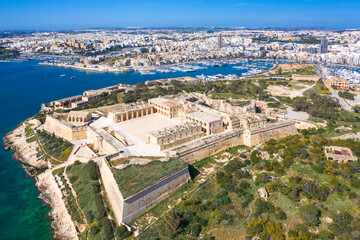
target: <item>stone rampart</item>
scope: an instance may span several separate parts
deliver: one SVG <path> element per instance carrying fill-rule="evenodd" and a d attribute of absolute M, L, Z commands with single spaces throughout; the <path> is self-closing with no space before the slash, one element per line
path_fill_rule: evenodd
<path fill-rule="evenodd" d="M 271 139 L 277 139 L 296 134 L 298 133 L 294 121 L 288 120 L 290 121 L 282 121 L 263 126 L 250 129 L 246 129 L 244 133 L 244 139 L 243 141 L 245 145 L 249 146 L 253 146 L 262 143 Z"/>
<path fill-rule="evenodd" d="M 129 223 L 144 213 L 150 208 L 158 203 L 170 195 L 183 185 L 187 183 L 191 179 L 187 165 L 181 169 L 159 180 L 150 186 L 124 200 L 123 214 L 122 223 Z"/>
<path fill-rule="evenodd" d="M 69 141 L 72 141 L 86 138 L 87 136 L 87 127 L 86 125 L 82 126 L 72 126 L 66 123 L 60 121 L 50 116 L 47 116 L 46 119 L 44 126 L 44 130 L 49 131 L 47 132 L 53 133 L 57 136 L 65 139 Z"/>
<path fill-rule="evenodd" d="M 118 224 L 122 223 L 123 207 L 123 197 L 114 178 L 107 161 L 103 157 L 98 163 L 99 169 L 101 176 L 101 178 L 105 188 L 110 204 L 115 216 L 116 220 Z"/>
<path fill-rule="evenodd" d="M 185 184 L 191 179 L 187 165 L 181 169 L 159 180 L 148 187 L 133 195 L 125 199 L 124 199 L 107 162 L 105 159 L 101 159 L 98 164 L 102 180 L 111 206 L 118 224 L 125 223 L 126 225 L 144 213 L 149 209 L 170 195 L 183 185 Z"/>
<path fill-rule="evenodd" d="M 243 134 L 244 130 L 236 129 L 237 130 L 230 131 L 215 135 L 210 136 L 206 138 L 201 139 L 195 142 L 192 142 L 185 147 L 178 150 L 179 151 L 174 151 L 170 152 L 170 155 L 177 156 L 181 158 L 185 161 L 191 164 L 199 160 L 226 149 L 232 147 L 243 144 Z"/>

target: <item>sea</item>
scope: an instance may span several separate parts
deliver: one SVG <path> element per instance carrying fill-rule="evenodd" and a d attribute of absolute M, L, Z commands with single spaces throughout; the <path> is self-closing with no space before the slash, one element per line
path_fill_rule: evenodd
<path fill-rule="evenodd" d="M 195 77 L 197 75 L 235 74 L 240 75 L 248 71 L 247 69 L 234 69 L 232 65 L 216 67 L 212 66 L 192 72 L 175 72 L 169 73 L 157 72 L 152 75 L 142 75 L 136 72 L 117 73 L 101 72 L 88 72 L 66 68 L 62 68 L 43 65 L 38 65 L 39 61 L 32 60 L 24 62 L 0 62 L 0 134 L 1 138 L 23 121 L 39 112 L 42 103 L 46 103 L 55 100 L 80 94 L 87 90 L 101 88 L 121 83 L 134 84 L 151 80 L 187 76 Z M 3 145 L 0 149 L 0 239 L 14 239 L 18 240 L 25 239 L 44 240 L 53 238 L 53 233 L 48 215 L 50 208 L 38 198 L 39 193 L 32 179 L 27 176 L 21 167 L 21 163 L 12 159 L 12 150 L 5 150 Z M 263 70 L 270 69 L 273 65 L 260 61 L 255 61 L 255 66 L 262 66 Z M 245 63 L 239 63 L 235 66 L 246 66 Z M 75 79 L 70 78 L 75 75 Z"/>

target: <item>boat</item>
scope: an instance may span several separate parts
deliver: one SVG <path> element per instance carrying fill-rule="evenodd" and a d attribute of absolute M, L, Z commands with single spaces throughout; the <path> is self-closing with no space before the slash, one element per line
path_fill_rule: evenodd
<path fill-rule="evenodd" d="M 143 75 L 152 75 L 156 73 L 149 71 L 148 71 L 140 71 L 140 74 Z"/>
<path fill-rule="evenodd" d="M 67 75 L 65 74 L 61 74 L 60 77 L 65 77 Z"/>
<path fill-rule="evenodd" d="M 73 68 L 73 76 L 69 77 L 72 79 L 76 79 L 77 78 L 75 74 L 75 70 Z"/>

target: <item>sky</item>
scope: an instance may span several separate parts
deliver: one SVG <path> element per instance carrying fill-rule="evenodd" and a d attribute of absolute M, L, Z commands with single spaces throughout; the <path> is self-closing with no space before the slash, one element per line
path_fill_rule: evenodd
<path fill-rule="evenodd" d="M 360 28 L 360 0 L 273 0 L 269 1 L 261 0 L 246 0 L 242 1 L 228 0 L 155 0 L 149 1 L 139 0 L 22 0 L 0 0 L 0 30 L 68 30 L 98 27 L 324 27 L 337 29 L 350 28 Z"/>

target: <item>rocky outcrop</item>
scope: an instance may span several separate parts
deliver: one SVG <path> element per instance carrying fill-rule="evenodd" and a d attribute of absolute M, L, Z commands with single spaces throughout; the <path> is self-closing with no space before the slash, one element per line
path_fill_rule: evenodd
<path fill-rule="evenodd" d="M 23 163 L 22 166 L 28 175 L 34 179 L 36 187 L 40 190 L 39 198 L 41 199 L 51 207 L 49 215 L 53 220 L 51 225 L 54 230 L 54 239 L 62 239 L 71 240 L 78 239 L 77 233 L 74 225 L 65 207 L 60 190 L 57 186 L 50 169 L 38 175 L 39 170 L 44 171 L 48 166 L 47 162 L 38 157 L 39 146 L 37 141 L 27 142 L 25 134 L 25 123 L 23 123 L 5 136 L 3 140 L 6 149 L 12 150 L 14 151 L 13 158 Z"/>

